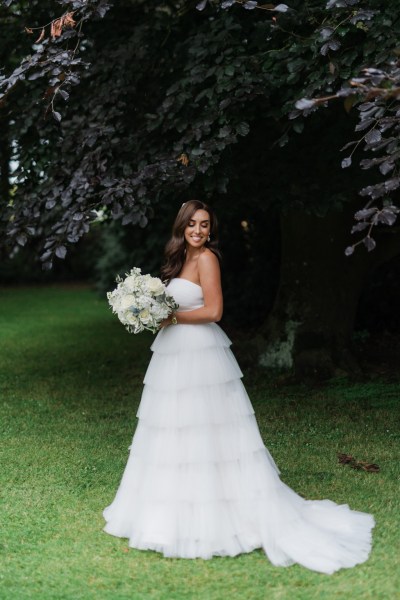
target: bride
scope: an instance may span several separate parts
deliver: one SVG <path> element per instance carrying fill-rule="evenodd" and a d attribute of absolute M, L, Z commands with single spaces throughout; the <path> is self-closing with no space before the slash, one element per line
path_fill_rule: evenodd
<path fill-rule="evenodd" d="M 329 500 L 305 500 L 280 480 L 280 472 L 261 437 L 251 402 L 241 381 L 242 373 L 230 349 L 231 341 L 216 323 L 221 319 L 223 309 L 216 220 L 212 210 L 201 201 L 191 200 L 183 204 L 175 220 L 172 236 L 166 247 L 162 276 L 179 305 L 178 311 L 165 320 L 151 347 L 153 354 L 144 379 L 144 387 L 137 415 L 139 420 L 132 442 L 130 455 L 114 501 L 104 511 L 105 531 L 115 536 L 129 538 L 129 547 L 159 551 L 166 557 L 197 558 L 209 559 L 213 556 L 234 556 L 261 547 L 272 564 L 283 567 L 298 563 L 310 569 L 328 574 L 367 561 L 371 548 L 371 531 L 375 524 L 373 515 L 349 509 L 347 504 L 339 505 Z"/>

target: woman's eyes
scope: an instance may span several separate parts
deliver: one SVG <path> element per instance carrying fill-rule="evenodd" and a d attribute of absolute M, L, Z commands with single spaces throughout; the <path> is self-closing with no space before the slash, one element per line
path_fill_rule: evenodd
<path fill-rule="evenodd" d="M 201 223 L 201 225 L 202 227 L 206 228 L 208 227 L 208 223 Z M 190 222 L 188 226 L 190 227 L 194 227 L 195 225 L 195 223 L 194 222 Z"/>

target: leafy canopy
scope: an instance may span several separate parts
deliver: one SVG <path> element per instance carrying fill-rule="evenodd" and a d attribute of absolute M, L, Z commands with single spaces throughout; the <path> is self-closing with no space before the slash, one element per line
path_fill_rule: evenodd
<path fill-rule="evenodd" d="M 35 238 L 42 243 L 41 260 L 50 269 L 54 255 L 64 258 L 68 243 L 76 243 L 100 215 L 144 227 L 157 206 L 175 195 L 198 189 L 207 195 L 226 192 L 236 175 L 238 152 L 231 151 L 262 125 L 266 149 L 287 143 L 292 132 L 302 133 L 307 118 L 315 119 L 315 98 L 325 95 L 348 98 L 346 81 L 359 75 L 364 67 L 388 68 L 396 56 L 400 25 L 396 9 L 383 0 L 376 0 L 372 11 L 367 0 L 331 0 L 326 4 L 318 0 L 291 0 L 290 5 L 249 2 L 197 2 L 180 2 L 83 0 L 51 2 L 6 0 L 0 10 L 0 21 L 7 34 L 0 43 L 4 66 L 0 87 L 1 121 L 7 123 L 1 142 L 10 146 L 16 166 L 11 196 L 2 200 L 1 238 L 11 251 Z M 382 121 L 374 130 L 384 134 Z M 241 158 L 251 164 L 251 154 Z M 13 53 L 5 51 L 12 41 Z"/>

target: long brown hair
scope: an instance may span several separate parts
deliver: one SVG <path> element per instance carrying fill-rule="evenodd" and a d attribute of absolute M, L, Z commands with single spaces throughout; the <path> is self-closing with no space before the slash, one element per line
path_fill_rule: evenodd
<path fill-rule="evenodd" d="M 161 268 L 161 278 L 164 282 L 168 282 L 179 274 L 183 267 L 185 261 L 186 249 L 186 244 L 184 235 L 184 231 L 197 210 L 203 210 L 209 213 L 210 221 L 210 241 L 206 241 L 205 247 L 209 248 L 221 261 L 221 255 L 218 246 L 218 225 L 216 217 L 211 208 L 206 204 L 198 200 L 191 200 L 184 203 L 179 210 L 172 228 L 172 235 L 165 248 L 164 258 L 164 262 Z"/>

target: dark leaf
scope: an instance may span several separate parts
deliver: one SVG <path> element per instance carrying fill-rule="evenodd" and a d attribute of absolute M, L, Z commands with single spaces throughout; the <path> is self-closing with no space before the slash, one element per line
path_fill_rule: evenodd
<path fill-rule="evenodd" d="M 324 41 L 330 38 L 332 35 L 334 31 L 334 29 L 330 27 L 324 27 L 320 32 L 321 37 Z"/>
<path fill-rule="evenodd" d="M 288 11 L 289 9 L 288 5 L 284 4 L 278 4 L 278 5 L 273 8 L 273 9 L 275 12 L 279 12 L 284 13 Z"/>
<path fill-rule="evenodd" d="M 223 138 L 225 138 L 230 135 L 232 130 L 231 129 L 229 126 L 223 126 L 219 131 L 218 137 Z"/>
<path fill-rule="evenodd" d="M 359 10 L 350 20 L 351 23 L 354 24 L 358 23 L 360 21 L 364 21 L 371 20 L 374 16 L 376 14 L 375 11 L 369 10 Z"/>
<path fill-rule="evenodd" d="M 75 235 L 68 235 L 67 237 L 67 241 L 70 243 L 75 243 L 79 241 L 79 236 Z"/>
<path fill-rule="evenodd" d="M 373 250 L 376 246 L 376 244 L 375 240 L 368 235 L 364 238 L 363 242 L 369 252 Z"/>
<path fill-rule="evenodd" d="M 223 100 L 222 100 L 219 105 L 220 110 L 224 110 L 226 108 L 230 105 L 232 101 L 231 98 L 227 98 Z"/>
<path fill-rule="evenodd" d="M 236 130 L 237 134 L 241 136 L 245 136 L 249 133 L 250 129 L 249 124 L 246 122 L 241 122 L 236 126 Z"/>
<path fill-rule="evenodd" d="M 369 223 L 365 221 L 361 221 L 352 227 L 351 232 L 352 233 L 354 233 L 362 231 L 369 227 L 370 225 Z"/>
<path fill-rule="evenodd" d="M 58 258 L 63 259 L 65 258 L 67 251 L 66 247 L 63 245 L 56 247 L 55 253 Z"/>
<path fill-rule="evenodd" d="M 27 235 L 24 233 L 20 233 L 17 237 L 16 239 L 17 243 L 21 246 L 25 246 L 25 245 L 27 241 Z"/>
<path fill-rule="evenodd" d="M 377 212 L 377 208 L 375 207 L 373 208 L 361 209 L 355 213 L 355 219 L 359 220 L 363 220 L 367 219 L 373 215 Z"/>
<path fill-rule="evenodd" d="M 388 161 L 384 161 L 379 167 L 379 169 L 383 175 L 387 175 L 394 167 L 395 166 L 393 162 Z"/>
<path fill-rule="evenodd" d="M 397 177 L 395 178 L 389 179 L 389 180 L 385 182 L 385 187 L 386 191 L 393 191 L 397 189 L 399 187 L 400 183 L 400 179 Z"/>
<path fill-rule="evenodd" d="M 124 226 L 130 223 L 132 223 L 133 217 L 132 213 L 129 213 L 123 217 L 121 222 Z"/>
<path fill-rule="evenodd" d="M 373 199 L 376 199 L 385 195 L 387 192 L 386 193 L 385 183 L 381 183 L 373 186 L 367 186 L 361 189 L 361 191 L 359 192 L 361 196 L 369 196 Z"/>
<path fill-rule="evenodd" d="M 30 74 L 27 79 L 30 81 L 32 81 L 37 79 L 41 77 L 45 74 L 45 71 L 43 70 L 39 71 L 37 71 Z"/>
<path fill-rule="evenodd" d="M 59 89 L 58 92 L 64 100 L 68 100 L 69 96 L 69 94 L 66 90 L 62 89 Z"/>
<path fill-rule="evenodd" d="M 297 109 L 302 111 L 305 110 L 309 109 L 315 106 L 315 100 L 307 99 L 308 98 L 303 98 L 297 101 L 296 100 L 295 106 Z"/>
<path fill-rule="evenodd" d="M 107 2 L 102 2 L 96 7 L 95 12 L 95 14 L 99 16 L 101 18 L 103 18 L 108 10 L 111 8 L 111 4 L 110 4 Z"/>
<path fill-rule="evenodd" d="M 351 156 L 344 158 L 341 163 L 342 168 L 346 168 L 350 166 L 352 162 L 352 160 Z"/>
<path fill-rule="evenodd" d="M 369 110 L 373 108 L 377 108 L 375 104 L 372 102 L 366 102 L 361 104 L 357 107 L 360 112 L 364 112 Z"/>
<path fill-rule="evenodd" d="M 196 9 L 200 11 L 203 11 L 207 5 L 208 1 L 209 0 L 203 0 L 196 5 Z"/>
<path fill-rule="evenodd" d="M 349 148 L 350 147 L 351 147 L 358 143 L 354 141 L 353 141 L 351 142 L 350 142 L 346 144 L 339 150 L 342 151 L 343 151 Z"/>
<path fill-rule="evenodd" d="M 371 129 L 365 136 L 365 142 L 368 144 L 375 144 L 382 140 L 381 139 L 382 137 L 380 131 L 377 129 Z"/>
<path fill-rule="evenodd" d="M 395 223 L 397 219 L 397 215 L 393 212 L 390 210 L 385 208 L 378 212 L 377 217 L 377 221 L 387 225 L 391 226 Z"/>
<path fill-rule="evenodd" d="M 336 7 L 345 7 L 346 5 L 345 1 L 343 0 L 328 0 L 326 7 L 326 9 L 330 9 Z"/>
<path fill-rule="evenodd" d="M 338 50 L 340 48 L 341 44 L 336 38 L 333 38 L 329 40 L 324 44 L 323 44 L 320 50 L 320 53 L 324 56 L 328 55 L 329 50 L 334 51 Z"/>
<path fill-rule="evenodd" d="M 355 131 L 362 131 L 366 129 L 375 123 L 375 119 L 371 118 L 370 119 L 366 119 L 357 124 L 355 128 Z"/>
<path fill-rule="evenodd" d="M 51 210 L 56 204 L 56 200 L 54 199 L 48 199 L 45 205 L 46 209 Z"/>
<path fill-rule="evenodd" d="M 40 260 L 44 262 L 48 260 L 52 255 L 53 254 L 52 250 L 48 250 L 42 254 L 40 258 Z"/>
<path fill-rule="evenodd" d="M 245 9 L 252 10 L 256 8 L 258 4 L 258 2 L 253 0 L 249 0 L 243 4 L 243 6 Z"/>

